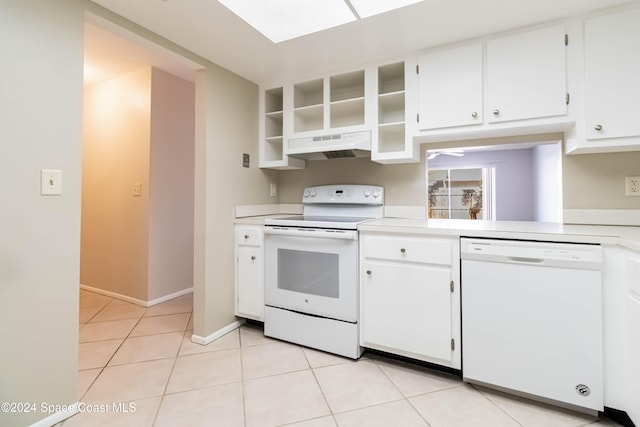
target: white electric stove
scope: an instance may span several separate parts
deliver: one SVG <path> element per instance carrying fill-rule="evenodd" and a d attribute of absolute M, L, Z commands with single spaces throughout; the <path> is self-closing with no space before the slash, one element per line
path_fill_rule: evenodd
<path fill-rule="evenodd" d="M 357 224 L 383 217 L 384 191 L 382 187 L 365 185 L 332 185 L 309 187 L 303 193 L 303 216 L 267 219 L 265 223 L 265 335 L 357 359 L 361 353 L 358 337 L 358 285 L 359 281 Z"/>

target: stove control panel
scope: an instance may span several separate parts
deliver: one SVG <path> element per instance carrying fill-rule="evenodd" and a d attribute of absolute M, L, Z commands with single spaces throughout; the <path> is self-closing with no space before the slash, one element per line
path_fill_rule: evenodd
<path fill-rule="evenodd" d="M 384 199 L 384 188 L 380 186 L 364 185 L 327 185 L 321 186 L 308 187 L 304 190 L 302 204 L 353 204 L 376 205 L 383 205 Z"/>

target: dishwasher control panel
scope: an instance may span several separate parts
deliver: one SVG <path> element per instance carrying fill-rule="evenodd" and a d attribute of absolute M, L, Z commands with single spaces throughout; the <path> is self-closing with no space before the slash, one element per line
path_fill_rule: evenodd
<path fill-rule="evenodd" d="M 461 238 L 461 255 L 463 259 L 475 259 L 479 256 L 486 260 L 489 256 L 497 261 L 518 262 L 536 264 L 556 264 L 565 262 L 584 264 L 582 268 L 589 268 L 588 265 L 599 266 L 602 262 L 602 250 L 600 245 L 561 243 L 528 241 Z"/>

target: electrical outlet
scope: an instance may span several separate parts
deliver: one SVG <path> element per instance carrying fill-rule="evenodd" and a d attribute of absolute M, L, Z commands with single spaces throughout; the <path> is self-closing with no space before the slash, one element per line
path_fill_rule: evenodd
<path fill-rule="evenodd" d="M 628 196 L 640 196 L 640 176 L 635 176 L 637 177 L 626 177 L 625 180 L 625 195 Z"/>
<path fill-rule="evenodd" d="M 276 183 L 270 183 L 270 196 L 272 197 L 276 197 L 277 195 L 277 187 Z"/>

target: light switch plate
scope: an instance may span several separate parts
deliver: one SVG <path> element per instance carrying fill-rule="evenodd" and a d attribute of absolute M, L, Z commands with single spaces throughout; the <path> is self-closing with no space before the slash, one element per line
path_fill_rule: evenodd
<path fill-rule="evenodd" d="M 132 195 L 135 196 L 141 196 L 141 183 L 133 183 L 132 191 Z"/>
<path fill-rule="evenodd" d="M 277 187 L 276 183 L 270 183 L 270 197 L 276 197 L 277 195 Z"/>
<path fill-rule="evenodd" d="M 41 171 L 41 195 L 62 195 L 62 183 L 61 170 L 43 169 Z"/>

